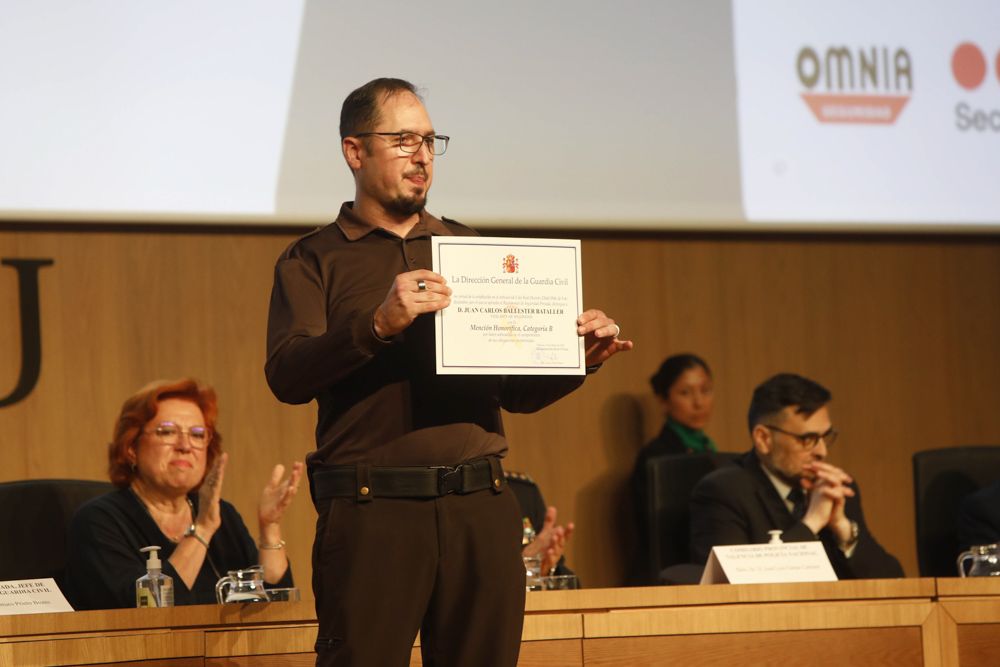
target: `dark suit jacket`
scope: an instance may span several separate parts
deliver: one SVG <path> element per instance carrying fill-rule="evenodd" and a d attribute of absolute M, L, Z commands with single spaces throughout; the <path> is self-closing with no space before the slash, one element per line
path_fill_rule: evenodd
<path fill-rule="evenodd" d="M 702 479 L 691 494 L 691 548 L 693 561 L 704 565 L 713 546 L 722 545 L 765 543 L 769 541 L 768 530 L 779 529 L 784 531 L 781 538 L 785 542 L 811 541 L 817 538 L 805 524 L 794 518 L 763 469 L 755 453 L 751 450 L 733 465 L 716 470 Z M 859 539 L 851 558 L 846 558 L 838 546 L 832 531 L 824 529 L 818 534 L 839 579 L 851 579 L 903 577 L 903 571 L 897 559 L 883 549 L 868 531 L 861 507 L 860 492 L 855 484 L 855 497 L 847 499 L 845 511 L 848 518 L 858 523 L 860 532 Z"/>
<path fill-rule="evenodd" d="M 964 550 L 972 546 L 986 545 L 1000 542 L 1000 480 L 963 499 L 960 507 L 957 525 L 960 546 Z"/>

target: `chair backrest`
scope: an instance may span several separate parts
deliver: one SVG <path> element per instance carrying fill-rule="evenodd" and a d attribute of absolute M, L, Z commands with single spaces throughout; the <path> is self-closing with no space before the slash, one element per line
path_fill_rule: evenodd
<path fill-rule="evenodd" d="M 965 446 L 921 451 L 913 455 L 917 553 L 920 575 L 927 577 L 957 576 L 955 560 L 960 551 L 956 522 L 961 499 L 1000 478 L 1000 446 Z"/>
<path fill-rule="evenodd" d="M 708 473 L 739 458 L 742 454 L 727 452 L 704 454 L 670 454 L 650 458 L 646 465 L 646 475 L 648 494 L 647 516 L 649 541 L 647 570 L 655 575 L 670 566 L 690 562 L 689 546 L 690 540 L 690 511 L 689 502 L 692 490 L 699 480 Z"/>
<path fill-rule="evenodd" d="M 0 549 L 0 581 L 54 577 L 61 586 L 67 560 L 67 529 L 70 520 L 80 505 L 93 498 L 111 491 L 115 488 L 110 482 L 64 479 L 39 479 L 0 483 L 0 534 L 6 536 Z"/>

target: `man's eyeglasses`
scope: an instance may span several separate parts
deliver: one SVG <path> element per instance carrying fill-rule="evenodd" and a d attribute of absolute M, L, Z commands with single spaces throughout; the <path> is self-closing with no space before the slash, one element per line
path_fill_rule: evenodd
<path fill-rule="evenodd" d="M 191 449 L 202 450 L 206 448 L 211 440 L 211 431 L 205 426 L 193 426 L 188 429 L 184 429 L 172 422 L 161 422 L 152 429 L 144 432 L 154 436 L 165 445 L 174 446 L 178 444 L 182 435 L 186 435 Z"/>
<path fill-rule="evenodd" d="M 823 433 L 809 432 L 802 434 L 798 434 L 787 431 L 775 426 L 764 424 L 765 427 L 772 430 L 789 436 L 794 438 L 807 450 L 814 449 L 821 439 L 824 441 L 827 447 L 831 447 L 837 439 L 839 432 L 832 428 Z"/>
<path fill-rule="evenodd" d="M 355 137 L 380 136 L 397 137 L 399 149 L 406 153 L 414 154 L 419 151 L 422 145 L 426 145 L 429 151 L 436 156 L 442 155 L 446 152 L 450 137 L 443 135 L 422 135 L 410 132 L 367 132 L 354 135 Z"/>

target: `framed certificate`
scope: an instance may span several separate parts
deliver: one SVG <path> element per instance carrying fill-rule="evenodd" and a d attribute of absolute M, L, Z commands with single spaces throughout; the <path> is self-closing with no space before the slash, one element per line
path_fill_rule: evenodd
<path fill-rule="evenodd" d="M 582 375 L 586 372 L 583 339 L 576 332 L 576 320 L 582 309 L 580 240 L 568 240 L 480 237 L 436 236 L 432 238 L 433 270 L 443 276 L 453 291 L 451 306 L 435 314 L 436 364 L 438 374 Z"/>

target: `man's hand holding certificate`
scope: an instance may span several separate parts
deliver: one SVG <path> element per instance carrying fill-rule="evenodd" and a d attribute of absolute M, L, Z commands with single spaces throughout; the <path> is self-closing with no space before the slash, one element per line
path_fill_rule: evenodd
<path fill-rule="evenodd" d="M 588 365 L 599 364 L 616 352 L 631 349 L 631 342 L 616 339 L 621 329 L 600 311 L 592 310 L 582 313 L 582 295 L 580 245 L 579 240 L 558 240 L 435 236 L 432 240 L 433 267 L 451 289 L 450 306 L 436 312 L 436 366 L 438 374 L 537 374 L 560 375 L 584 374 Z"/>

